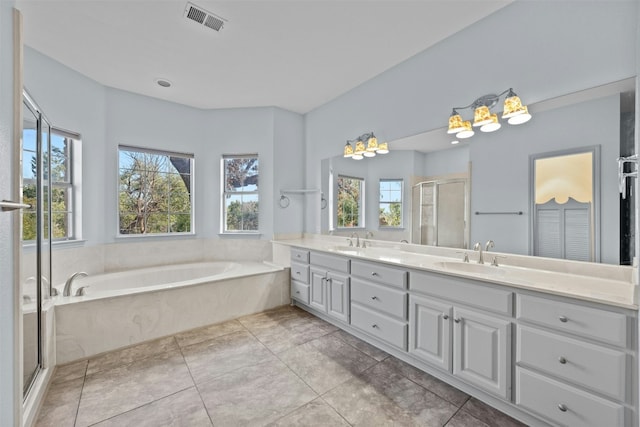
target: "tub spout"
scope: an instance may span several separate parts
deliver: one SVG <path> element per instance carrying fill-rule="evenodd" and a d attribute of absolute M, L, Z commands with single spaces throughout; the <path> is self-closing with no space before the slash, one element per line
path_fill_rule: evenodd
<path fill-rule="evenodd" d="M 76 272 L 69 277 L 65 283 L 64 289 L 63 292 L 63 296 L 71 296 L 72 282 L 78 277 L 84 277 L 88 276 L 88 273 L 84 272 Z"/>

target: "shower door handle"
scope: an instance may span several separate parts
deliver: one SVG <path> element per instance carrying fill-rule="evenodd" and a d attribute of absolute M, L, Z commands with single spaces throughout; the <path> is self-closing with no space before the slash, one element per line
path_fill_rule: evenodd
<path fill-rule="evenodd" d="M 31 205 L 22 203 L 5 200 L 0 201 L 0 207 L 2 211 L 12 211 L 18 209 L 26 209 L 31 208 Z"/>

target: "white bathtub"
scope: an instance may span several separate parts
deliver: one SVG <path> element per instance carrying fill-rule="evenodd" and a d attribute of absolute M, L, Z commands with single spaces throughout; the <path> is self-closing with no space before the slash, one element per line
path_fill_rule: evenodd
<path fill-rule="evenodd" d="M 64 285 L 58 285 L 59 296 L 55 297 L 56 337 L 56 356 L 58 364 L 89 357 L 93 355 L 202 326 L 224 321 L 290 303 L 288 272 L 281 267 L 259 262 L 206 262 L 163 266 L 95 275 L 74 279 L 72 294 L 81 286 L 87 286 L 85 296 L 61 296 Z"/>

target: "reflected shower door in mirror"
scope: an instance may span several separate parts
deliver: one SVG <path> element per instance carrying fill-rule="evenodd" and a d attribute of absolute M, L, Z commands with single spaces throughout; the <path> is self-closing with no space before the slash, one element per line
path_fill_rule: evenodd
<path fill-rule="evenodd" d="M 582 261 L 599 261 L 598 245 L 600 232 L 598 224 L 600 197 L 599 192 L 599 174 L 600 150 L 598 146 L 557 152 L 531 155 L 531 172 L 532 196 L 531 207 L 532 251 L 533 255 Z"/>
<path fill-rule="evenodd" d="M 468 178 L 443 178 L 420 182 L 412 187 L 412 220 L 411 243 L 458 248 L 468 248 L 469 232 L 469 185 Z"/>

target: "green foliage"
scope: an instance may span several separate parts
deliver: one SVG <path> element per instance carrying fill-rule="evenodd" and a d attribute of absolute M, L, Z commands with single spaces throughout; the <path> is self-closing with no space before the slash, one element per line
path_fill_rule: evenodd
<path fill-rule="evenodd" d="M 258 202 L 253 201 L 245 202 L 234 200 L 227 206 L 226 225 L 226 231 L 258 231 L 258 221 L 259 207 Z"/>
<path fill-rule="evenodd" d="M 379 211 L 379 226 L 394 227 L 400 227 L 402 224 L 402 207 L 401 203 L 393 202 L 395 203 L 381 204 Z"/>
<path fill-rule="evenodd" d="M 259 173 L 259 162 L 257 157 L 225 157 L 224 162 L 225 198 L 226 213 L 225 211 L 225 231 L 258 231 L 259 208 L 258 195 Z"/>
<path fill-rule="evenodd" d="M 337 217 L 337 227 L 345 228 L 354 227 L 361 227 L 360 218 L 362 183 L 364 182 L 360 179 L 344 177 L 338 177 L 337 182 L 338 186 Z"/>

